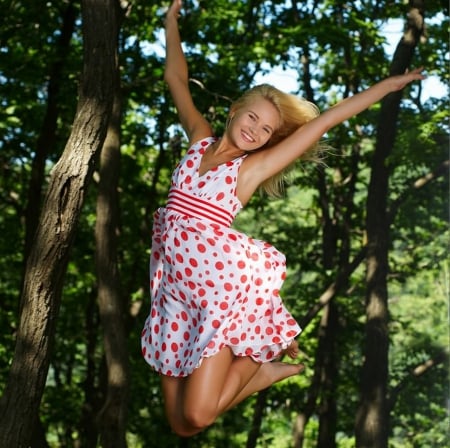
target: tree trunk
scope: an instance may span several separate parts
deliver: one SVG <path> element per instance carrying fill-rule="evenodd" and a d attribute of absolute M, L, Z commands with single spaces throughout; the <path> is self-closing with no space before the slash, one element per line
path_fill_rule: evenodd
<path fill-rule="evenodd" d="M 368 448 L 383 448 L 388 446 L 389 420 L 387 397 L 389 339 L 388 330 L 388 292 L 387 283 L 389 238 L 388 193 L 389 171 L 386 160 L 393 148 L 401 96 L 401 92 L 396 92 L 387 96 L 382 102 L 375 151 L 373 159 L 367 201 L 367 221 L 366 226 L 368 243 L 366 279 L 367 283 L 366 304 L 366 342 L 361 382 L 361 399 L 356 418 L 356 446 Z M 411 63 L 413 53 L 423 29 L 423 2 L 413 1 L 409 12 L 408 26 L 396 50 L 390 70 L 391 75 L 404 73 Z"/>
<path fill-rule="evenodd" d="M 256 401 L 253 410 L 253 415 L 251 428 L 248 434 L 246 444 L 246 448 L 255 448 L 261 431 L 261 427 L 269 389 L 267 388 L 258 393 Z"/>
<path fill-rule="evenodd" d="M 322 386 L 322 394 L 319 409 L 319 433 L 317 446 L 323 448 L 333 448 L 337 446 L 335 441 L 337 421 L 337 405 L 336 401 L 338 376 L 337 359 L 337 344 L 336 337 L 339 333 L 338 308 L 333 300 L 324 310 L 324 320 L 326 320 L 326 325 L 322 328 L 323 334 L 322 346 L 320 348 L 323 353 L 323 363 L 321 376 Z"/>
<path fill-rule="evenodd" d="M 83 383 L 84 402 L 82 406 L 79 425 L 79 446 L 86 448 L 96 448 L 98 439 L 98 428 L 96 424 L 95 418 L 101 405 L 101 394 L 97 384 L 98 378 L 96 373 L 97 369 L 95 361 L 96 357 L 95 355 L 97 348 L 97 336 L 99 332 L 99 321 L 96 292 L 92 291 L 86 301 L 84 330 L 85 335 L 86 347 L 85 355 L 86 361 L 86 371 Z"/>
<path fill-rule="evenodd" d="M 305 440 L 305 431 L 308 421 L 316 411 L 320 417 L 319 437 L 317 446 L 330 448 L 335 446 L 334 437 L 335 437 L 336 413 L 335 391 L 337 373 L 335 355 L 335 336 L 337 332 L 337 310 L 335 305 L 330 301 L 323 309 L 319 328 L 318 345 L 314 362 L 314 372 L 311 384 L 308 389 L 308 396 L 302 412 L 297 415 L 294 425 L 293 438 L 294 448 L 301 448 Z"/>
<path fill-rule="evenodd" d="M 61 158 L 53 169 L 37 229 L 27 262 L 21 299 L 21 312 L 14 355 L 9 377 L 0 404 L 0 446 L 17 448 L 30 446 L 35 423 L 48 371 L 56 321 L 59 310 L 64 277 L 77 224 L 96 157 L 102 147 L 111 110 L 113 94 L 113 81 L 116 74 L 116 2 L 112 0 L 83 0 L 82 7 L 84 42 L 84 66 L 78 106 L 71 134 Z"/>
<path fill-rule="evenodd" d="M 120 147 L 121 105 L 119 89 L 117 84 L 112 116 L 104 146 L 101 155 L 99 191 L 97 201 L 96 244 L 96 263 L 98 279 L 98 298 L 107 367 L 107 384 L 106 399 L 98 418 L 99 424 L 101 447 L 117 448 L 126 447 L 126 418 L 128 401 L 129 377 L 128 356 L 124 320 L 124 312 L 126 308 L 122 298 L 117 252 L 117 238 L 119 227 L 119 202 L 118 195 L 119 181 Z"/>
<path fill-rule="evenodd" d="M 35 154 L 32 163 L 30 184 L 28 190 L 28 195 L 25 216 L 25 241 L 24 260 L 27 259 L 38 223 L 40 205 L 45 173 L 45 166 L 48 154 L 55 149 L 58 114 L 58 99 L 61 83 L 62 85 L 61 73 L 69 53 L 69 49 L 75 23 L 77 12 L 71 0 L 64 13 L 60 37 L 58 43 L 56 60 L 50 68 L 49 80 L 47 86 L 47 107 L 40 134 L 37 140 Z"/>

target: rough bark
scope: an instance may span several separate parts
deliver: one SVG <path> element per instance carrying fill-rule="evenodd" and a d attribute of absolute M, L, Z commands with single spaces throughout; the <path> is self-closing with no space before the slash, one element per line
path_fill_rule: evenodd
<path fill-rule="evenodd" d="M 101 446 L 115 448 L 126 447 L 126 420 L 128 400 L 129 369 L 124 316 L 125 305 L 122 297 L 117 252 L 117 239 L 119 231 L 119 202 L 118 193 L 119 181 L 121 105 L 119 89 L 117 85 L 113 110 L 104 146 L 101 152 L 99 189 L 97 199 L 96 246 L 96 263 L 98 282 L 98 301 L 103 333 L 103 337 L 107 369 L 106 399 L 98 418 L 100 433 Z"/>
<path fill-rule="evenodd" d="M 388 294 L 387 281 L 388 267 L 389 233 L 388 197 L 389 169 L 387 165 L 387 159 L 393 148 L 402 93 L 396 92 L 387 96 L 382 102 L 377 133 L 376 145 L 372 163 L 367 203 L 367 242 L 366 277 L 367 286 L 366 293 L 366 330 L 364 356 L 360 389 L 360 403 L 356 417 L 356 445 L 367 448 L 379 448 L 388 447 L 389 413 L 387 398 L 389 336 L 388 331 Z M 406 30 L 396 49 L 390 69 L 391 75 L 404 73 L 411 63 L 413 53 L 423 30 L 423 2 L 413 1 L 409 12 Z"/>
<path fill-rule="evenodd" d="M 61 32 L 56 51 L 56 59 L 50 68 L 49 78 L 47 86 L 47 107 L 43 121 L 41 131 L 36 143 L 35 154 L 32 162 L 31 173 L 31 177 L 28 192 L 27 204 L 25 214 L 25 241 L 24 260 L 26 260 L 30 250 L 33 237 L 35 233 L 38 223 L 40 206 L 45 174 L 45 166 L 48 154 L 54 151 L 56 143 L 56 136 L 57 122 L 59 114 L 58 105 L 58 99 L 61 85 L 63 81 L 61 77 L 63 68 L 69 53 L 70 42 L 74 29 L 77 12 L 72 0 L 70 1 L 63 15 Z"/>
<path fill-rule="evenodd" d="M 22 448 L 30 446 L 35 423 L 47 376 L 61 298 L 63 281 L 77 224 L 96 157 L 102 147 L 112 106 L 113 90 L 113 81 L 116 71 L 116 9 L 114 0 L 83 0 L 82 11 L 84 42 L 84 65 L 78 106 L 71 133 L 62 156 L 52 171 L 39 222 L 27 262 L 21 299 L 21 312 L 14 355 L 9 377 L 0 404 L 0 446 Z"/>

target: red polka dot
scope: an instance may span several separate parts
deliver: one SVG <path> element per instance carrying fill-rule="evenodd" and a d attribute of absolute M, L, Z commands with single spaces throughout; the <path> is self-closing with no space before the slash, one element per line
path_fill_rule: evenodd
<path fill-rule="evenodd" d="M 283 281 L 286 275 L 285 257 L 269 244 L 249 237 L 223 225 L 205 219 L 190 218 L 190 212 L 178 217 L 175 211 L 168 216 L 168 220 L 164 223 L 158 219 L 166 216 L 158 210 L 155 215 L 151 256 L 152 270 L 149 282 L 152 293 L 152 305 L 149 319 L 142 333 L 142 352 L 144 357 L 157 371 L 166 375 L 185 376 L 198 366 L 202 356 L 211 356 L 226 345 L 233 345 L 236 356 L 252 356 L 256 362 L 271 361 L 282 349 L 282 341 L 292 340 L 299 332 L 298 325 L 283 305 L 279 293 Z M 242 207 L 236 196 L 236 184 L 239 158 L 219 166 L 199 179 L 197 170 L 203 154 L 212 141 L 208 137 L 189 149 L 187 158 L 178 166 L 171 182 L 172 188 L 183 188 L 184 193 L 194 195 L 201 192 L 201 206 L 207 207 L 209 203 L 221 207 L 233 216 Z"/>

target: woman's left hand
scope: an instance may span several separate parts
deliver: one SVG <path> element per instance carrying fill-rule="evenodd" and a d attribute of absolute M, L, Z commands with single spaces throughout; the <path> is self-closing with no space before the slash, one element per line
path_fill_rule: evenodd
<path fill-rule="evenodd" d="M 420 67 L 422 68 L 417 68 L 411 71 L 407 71 L 402 75 L 393 76 L 388 79 L 391 85 L 391 91 L 398 91 L 404 88 L 408 84 L 414 81 L 426 79 L 426 76 L 422 73 L 424 68 Z"/>

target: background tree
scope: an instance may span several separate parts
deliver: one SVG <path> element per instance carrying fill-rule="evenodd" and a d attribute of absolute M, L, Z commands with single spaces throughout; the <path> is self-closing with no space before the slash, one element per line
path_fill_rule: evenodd
<path fill-rule="evenodd" d="M 389 265 L 388 258 L 390 242 L 388 210 L 389 194 L 389 174 L 393 167 L 389 167 L 387 159 L 393 149 L 400 106 L 401 92 L 387 96 L 382 100 L 377 131 L 377 135 L 367 199 L 367 230 L 368 248 L 366 261 L 367 271 L 366 316 L 367 315 L 364 360 L 360 390 L 361 400 L 356 418 L 356 446 L 383 447 L 388 445 L 389 427 L 389 415 L 387 401 L 389 341 L 388 318 L 388 275 Z M 412 63 L 414 52 L 424 31 L 424 3 L 415 1 L 410 3 L 409 18 L 404 34 L 395 51 L 390 69 L 390 75 L 403 74 Z"/>
<path fill-rule="evenodd" d="M 1 445 L 25 447 L 31 444 L 37 423 L 39 406 L 49 366 L 65 271 L 86 189 L 93 167 L 93 161 L 103 142 L 112 104 L 111 100 L 116 70 L 117 21 L 115 4 L 111 2 L 98 3 L 86 0 L 83 5 L 84 62 L 83 81 L 81 85 L 80 98 L 72 132 L 64 152 L 53 170 L 39 223 L 27 261 L 21 300 L 19 325 L 16 338 L 16 345 L 9 378 L 0 403 Z M 110 26 L 102 26 L 98 33 L 99 23 L 106 23 Z M 99 66 L 97 57 L 100 52 L 102 56 Z"/>

